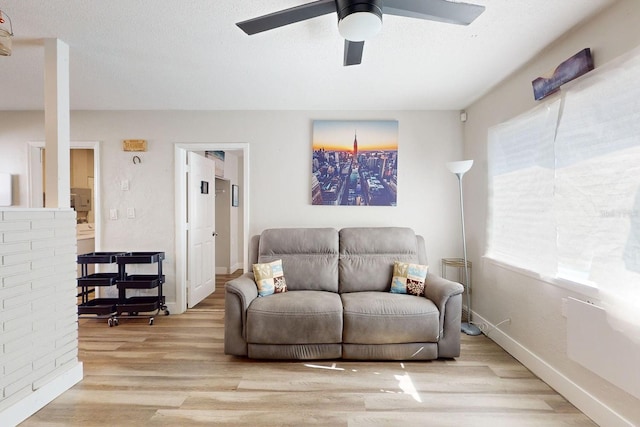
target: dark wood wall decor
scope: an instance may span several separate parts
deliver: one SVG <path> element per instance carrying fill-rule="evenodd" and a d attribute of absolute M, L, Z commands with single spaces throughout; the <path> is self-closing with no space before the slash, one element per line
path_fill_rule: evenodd
<path fill-rule="evenodd" d="M 540 100 L 553 93 L 559 90 L 560 86 L 594 69 L 594 65 L 591 53 L 590 48 L 586 48 L 563 62 L 556 68 L 546 76 L 539 77 L 532 81 L 535 100 Z"/>

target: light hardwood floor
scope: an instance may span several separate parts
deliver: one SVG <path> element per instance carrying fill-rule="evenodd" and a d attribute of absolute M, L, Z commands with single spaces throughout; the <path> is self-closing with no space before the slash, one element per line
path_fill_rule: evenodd
<path fill-rule="evenodd" d="M 462 335 L 462 356 L 456 359 L 425 362 L 294 361 L 257 361 L 223 355 L 224 303 L 223 298 L 224 283 L 229 276 L 218 276 L 215 294 L 183 315 L 157 316 L 152 327 L 146 320 L 123 319 L 117 327 L 108 327 L 105 320 L 81 319 L 79 328 L 80 344 L 79 356 L 84 365 L 84 380 L 24 422 L 22 426 L 136 426 L 149 425 L 172 426 L 208 425 L 256 426 L 518 426 L 595 426 L 593 422 L 485 336 L 473 337 Z"/>

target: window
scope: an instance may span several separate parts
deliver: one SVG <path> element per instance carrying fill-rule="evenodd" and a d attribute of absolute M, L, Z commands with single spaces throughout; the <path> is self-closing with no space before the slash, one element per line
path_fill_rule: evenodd
<path fill-rule="evenodd" d="M 565 279 L 595 286 L 607 311 L 620 320 L 640 326 L 635 314 L 640 310 L 640 86 L 636 83 L 640 71 L 640 51 L 636 51 L 587 75 L 563 90 L 563 99 L 541 106 L 528 113 L 489 130 L 489 214 L 487 255 L 494 259 L 550 277 Z"/>

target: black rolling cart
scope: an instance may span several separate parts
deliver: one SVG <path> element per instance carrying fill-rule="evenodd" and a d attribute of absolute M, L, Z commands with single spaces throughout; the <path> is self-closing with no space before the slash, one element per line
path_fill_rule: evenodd
<path fill-rule="evenodd" d="M 162 289 L 165 278 L 162 272 L 162 262 L 165 257 L 164 252 L 95 252 L 77 256 L 77 261 L 81 266 L 81 277 L 77 278 L 78 286 L 82 289 L 79 293 L 82 298 L 78 306 L 78 316 L 94 315 L 98 318 L 106 318 L 109 326 L 117 326 L 123 317 L 143 317 L 149 318 L 149 325 L 153 325 L 155 315 L 163 311 L 165 315 L 169 315 Z M 118 290 L 118 297 L 110 298 L 96 298 L 89 301 L 90 289 L 94 287 L 110 287 L 115 285 Z M 151 274 L 127 274 L 127 266 L 135 264 L 157 264 L 157 273 Z M 117 264 L 117 272 L 88 274 L 88 264 Z M 157 289 L 156 295 L 146 296 L 128 296 L 126 291 Z M 154 314 L 143 316 L 139 313 L 155 312 Z"/>
<path fill-rule="evenodd" d="M 162 262 L 165 257 L 164 252 L 128 252 L 120 254 L 116 257 L 116 261 L 119 271 L 119 277 L 116 281 L 116 285 L 118 289 L 118 301 L 116 304 L 116 312 L 118 317 L 121 317 L 125 312 L 128 316 L 139 317 L 142 312 L 154 312 L 156 313 L 146 316 L 149 320 L 149 325 L 153 325 L 154 320 L 154 316 L 163 311 L 165 315 L 170 315 L 169 311 L 166 306 L 162 288 L 165 281 L 165 277 L 162 271 Z M 136 264 L 157 264 L 157 273 L 151 274 L 127 274 L 127 266 Z M 128 296 L 126 291 L 135 290 L 150 290 L 157 289 L 156 295 L 150 296 Z"/>
<path fill-rule="evenodd" d="M 93 315 L 99 318 L 107 318 L 107 322 L 110 327 L 118 324 L 116 305 L 119 302 L 118 298 L 95 298 L 90 300 L 89 297 L 95 287 L 107 287 L 114 286 L 117 280 L 120 276 L 120 272 L 106 273 L 98 273 L 88 274 L 88 264 L 111 264 L 115 263 L 117 255 L 122 254 L 118 252 L 95 252 L 77 256 L 77 263 L 81 265 L 81 275 L 77 280 L 77 285 L 80 289 L 81 302 L 78 305 L 78 316 Z"/>

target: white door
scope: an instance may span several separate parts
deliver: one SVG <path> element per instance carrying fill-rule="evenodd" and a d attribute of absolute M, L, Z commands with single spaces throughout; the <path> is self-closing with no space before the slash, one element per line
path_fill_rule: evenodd
<path fill-rule="evenodd" d="M 187 297 L 187 305 L 191 308 L 215 291 L 215 246 L 214 242 L 215 234 L 214 228 L 215 222 L 215 166 L 214 161 L 190 151 L 188 157 L 189 170 L 188 175 L 188 225 L 187 242 L 188 246 Z"/>

